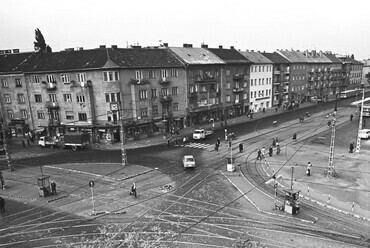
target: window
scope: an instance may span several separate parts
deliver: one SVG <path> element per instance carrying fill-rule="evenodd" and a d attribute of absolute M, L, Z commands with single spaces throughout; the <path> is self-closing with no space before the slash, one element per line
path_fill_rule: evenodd
<path fill-rule="evenodd" d="M 156 98 L 157 96 L 157 89 L 151 89 L 151 98 Z"/>
<path fill-rule="evenodd" d="M 231 102 L 231 96 L 230 95 L 226 95 L 226 102 Z"/>
<path fill-rule="evenodd" d="M 200 92 L 206 92 L 207 90 L 207 89 L 206 85 L 201 85 L 200 88 Z"/>
<path fill-rule="evenodd" d="M 143 79 L 143 72 L 141 71 L 135 71 L 135 79 L 139 80 Z"/>
<path fill-rule="evenodd" d="M 178 95 L 178 87 L 172 87 L 172 95 Z"/>
<path fill-rule="evenodd" d="M 226 71 L 226 76 L 230 76 L 230 70 L 228 68 Z"/>
<path fill-rule="evenodd" d="M 261 72 L 261 66 L 259 66 L 259 72 Z"/>
<path fill-rule="evenodd" d="M 230 82 L 226 82 L 226 89 L 230 89 L 231 87 L 231 83 Z"/>
<path fill-rule="evenodd" d="M 243 93 L 243 98 L 245 101 L 248 97 L 248 93 Z"/>
<path fill-rule="evenodd" d="M 19 78 L 15 78 L 15 85 L 17 88 L 22 87 L 21 79 Z"/>
<path fill-rule="evenodd" d="M 258 79 L 259 85 L 261 85 L 261 79 Z"/>
<path fill-rule="evenodd" d="M 63 98 L 65 102 L 72 102 L 72 98 L 71 94 L 63 94 Z"/>
<path fill-rule="evenodd" d="M 161 96 L 167 96 L 168 94 L 168 89 L 166 88 L 162 88 L 161 91 Z"/>
<path fill-rule="evenodd" d="M 18 94 L 17 99 L 18 97 L 18 103 L 25 103 L 25 98 L 23 94 Z"/>
<path fill-rule="evenodd" d="M 79 122 L 80 121 L 87 121 L 87 114 L 85 113 L 78 113 Z"/>
<path fill-rule="evenodd" d="M 8 94 L 4 94 L 4 97 L 5 103 L 11 103 L 11 96 Z"/>
<path fill-rule="evenodd" d="M 169 76 L 174 77 L 178 77 L 178 70 L 176 69 L 172 69 L 171 71 L 171 75 Z"/>
<path fill-rule="evenodd" d="M 73 120 L 74 118 L 74 116 L 73 111 L 67 111 L 65 112 L 66 116 L 66 119 L 69 120 Z"/>
<path fill-rule="evenodd" d="M 78 73 L 76 74 L 77 82 L 81 83 L 82 82 L 86 82 L 86 73 Z"/>
<path fill-rule="evenodd" d="M 85 101 L 85 96 L 83 95 L 77 95 L 76 98 L 77 102 L 80 103 L 84 103 Z"/>
<path fill-rule="evenodd" d="M 2 80 L 1 78 L 1 84 L 3 88 L 8 88 L 9 87 L 7 79 L 3 78 Z"/>
<path fill-rule="evenodd" d="M 37 118 L 40 119 L 45 119 L 45 115 L 43 111 L 41 110 L 37 110 Z"/>
<path fill-rule="evenodd" d="M 70 77 L 69 73 L 64 73 L 66 74 L 62 74 L 60 75 L 61 79 L 61 82 L 65 84 L 69 84 L 70 82 Z"/>
<path fill-rule="evenodd" d="M 119 79 L 119 73 L 116 71 L 104 71 L 103 74 L 103 81 L 107 82 L 114 81 L 118 81 Z"/>
<path fill-rule="evenodd" d="M 106 102 L 120 102 L 120 93 L 107 93 L 105 94 L 106 98 Z"/>
<path fill-rule="evenodd" d="M 37 75 L 32 75 L 31 79 L 32 81 L 32 83 L 39 84 L 40 84 L 40 80 L 41 81 L 39 76 Z"/>
<path fill-rule="evenodd" d="M 253 98 L 253 91 L 249 92 L 251 93 L 251 96 L 249 97 Z"/>
<path fill-rule="evenodd" d="M 159 113 L 158 109 L 158 105 L 154 105 L 153 107 L 152 105 L 152 109 L 153 115 L 157 115 Z"/>
<path fill-rule="evenodd" d="M 36 104 L 37 103 L 41 103 L 42 101 L 42 95 L 40 94 L 36 94 L 34 95 L 35 99 Z"/>
<path fill-rule="evenodd" d="M 195 90 L 194 85 L 189 85 L 189 92 L 191 93 L 195 92 Z"/>
<path fill-rule="evenodd" d="M 155 70 L 149 70 L 149 78 L 152 78 L 150 79 L 156 78 Z"/>
<path fill-rule="evenodd" d="M 253 86 L 253 79 L 251 79 L 250 82 L 251 86 Z"/>
<path fill-rule="evenodd" d="M 48 83 L 53 83 L 55 81 L 54 76 L 53 74 L 50 74 L 46 75 L 47 84 Z"/>
<path fill-rule="evenodd" d="M 21 118 L 23 119 L 27 119 L 28 117 L 27 110 L 21 110 Z"/>
<path fill-rule="evenodd" d="M 13 119 L 14 117 L 13 111 L 11 110 L 7 110 L 7 114 L 9 119 Z"/>
<path fill-rule="evenodd" d="M 179 103 L 173 103 L 173 111 L 179 111 Z"/>
<path fill-rule="evenodd" d="M 147 117 L 148 115 L 148 108 L 141 108 L 140 111 L 140 116 L 143 117 Z"/>
<path fill-rule="evenodd" d="M 49 94 L 49 101 L 53 102 L 57 102 L 56 94 Z"/>
<path fill-rule="evenodd" d="M 168 77 L 168 71 L 166 70 L 161 70 L 160 72 L 162 79 L 164 77 Z"/>
<path fill-rule="evenodd" d="M 139 98 L 140 100 L 147 99 L 147 90 L 139 90 Z"/>

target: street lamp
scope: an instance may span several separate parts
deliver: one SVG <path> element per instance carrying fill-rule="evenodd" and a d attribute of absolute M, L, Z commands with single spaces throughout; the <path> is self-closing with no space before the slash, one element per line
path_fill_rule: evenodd
<path fill-rule="evenodd" d="M 336 94 L 336 97 L 334 111 L 333 115 L 332 132 L 330 145 L 329 156 L 329 160 L 328 169 L 324 171 L 324 175 L 325 174 L 329 177 L 334 176 L 334 177 L 338 176 L 337 172 L 335 171 L 333 162 L 334 156 L 334 152 L 335 134 L 336 116 L 337 112 L 337 108 L 338 94 Z"/>
<path fill-rule="evenodd" d="M 360 153 L 361 142 L 360 133 L 361 128 L 362 130 L 363 115 L 364 99 L 364 92 L 365 90 L 364 85 L 361 85 L 362 91 L 362 98 L 361 109 L 359 123 L 358 134 L 357 138 L 356 151 L 358 153 Z"/>

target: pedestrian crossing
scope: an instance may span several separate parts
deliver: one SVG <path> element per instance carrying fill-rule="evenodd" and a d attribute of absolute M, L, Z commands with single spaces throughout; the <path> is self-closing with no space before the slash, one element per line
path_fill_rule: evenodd
<path fill-rule="evenodd" d="M 195 143 L 191 142 L 189 143 L 188 143 L 184 146 L 186 147 L 197 148 L 202 149 L 206 149 L 206 150 L 210 149 L 214 149 L 214 145 L 202 143 Z"/>

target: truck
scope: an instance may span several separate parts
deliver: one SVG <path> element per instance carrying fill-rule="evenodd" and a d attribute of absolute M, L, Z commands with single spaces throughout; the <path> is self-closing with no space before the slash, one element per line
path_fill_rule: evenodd
<path fill-rule="evenodd" d="M 201 129 L 195 129 L 193 132 L 193 140 L 202 140 L 212 135 L 213 134 L 213 130 L 207 130 L 203 128 L 199 128 Z"/>
<path fill-rule="evenodd" d="M 77 149 L 86 148 L 90 143 L 90 134 L 88 133 L 78 133 L 74 134 L 65 134 L 59 138 L 57 144 L 60 149 L 68 148 L 69 146 L 72 150 L 76 151 Z"/>
<path fill-rule="evenodd" d="M 52 137 L 48 136 L 41 136 L 38 141 L 38 145 L 43 148 L 48 147 L 52 148 L 57 147 L 57 140 Z"/>

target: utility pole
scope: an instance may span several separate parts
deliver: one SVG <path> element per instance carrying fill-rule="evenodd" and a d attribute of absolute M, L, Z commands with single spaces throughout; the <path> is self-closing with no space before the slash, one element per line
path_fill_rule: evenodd
<path fill-rule="evenodd" d="M 126 136 L 125 132 L 123 114 L 123 110 L 120 103 L 116 102 L 118 103 L 111 103 L 111 111 L 117 112 L 119 116 L 118 116 L 120 123 L 120 135 L 121 147 L 121 151 L 122 165 L 123 167 L 127 165 L 127 158 L 125 144 L 126 140 Z"/>
<path fill-rule="evenodd" d="M 336 118 L 337 110 L 337 106 L 338 94 L 336 95 L 335 106 L 333 115 L 332 128 L 332 132 L 330 146 L 329 157 L 329 161 L 328 168 L 326 171 L 326 173 L 327 177 L 336 176 L 337 176 L 337 174 L 334 168 L 333 160 L 334 158 L 334 152 L 335 134 Z M 325 172 L 324 173 L 325 175 Z"/>
<path fill-rule="evenodd" d="M 364 98 L 364 92 L 365 88 L 363 86 L 362 88 L 362 99 L 360 115 L 359 124 L 357 140 L 356 148 L 356 152 L 359 153 L 360 153 L 361 144 L 360 131 L 361 129 L 362 131 L 363 115 Z"/>

